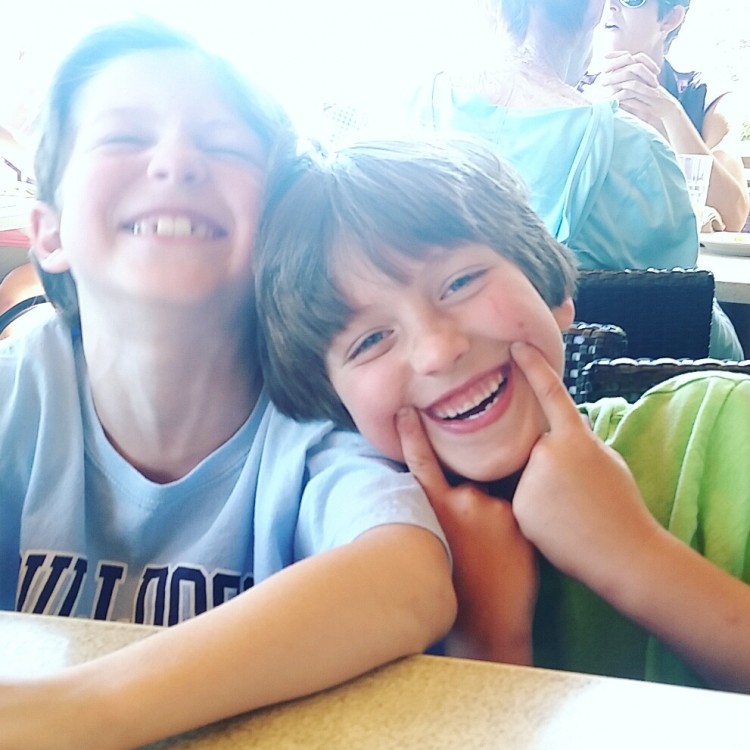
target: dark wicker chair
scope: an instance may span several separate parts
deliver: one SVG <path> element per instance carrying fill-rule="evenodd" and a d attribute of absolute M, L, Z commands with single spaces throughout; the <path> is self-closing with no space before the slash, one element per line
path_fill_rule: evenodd
<path fill-rule="evenodd" d="M 695 269 L 649 270 L 629 270 L 616 271 L 585 271 L 580 274 L 575 300 L 577 320 L 620 326 L 627 334 L 627 355 L 636 358 L 657 358 L 662 357 L 698 359 L 708 356 L 714 287 L 714 276 L 708 271 Z"/>
<path fill-rule="evenodd" d="M 577 403 L 592 402 L 605 397 L 621 396 L 631 403 L 635 401 L 651 387 L 679 374 L 698 371 L 715 370 L 727 372 L 737 372 L 750 375 L 750 360 L 737 361 L 719 360 L 707 358 L 695 360 L 666 358 L 654 359 L 643 359 L 617 358 L 615 359 L 600 359 L 587 363 L 583 368 L 578 378 L 576 399 Z"/>
<path fill-rule="evenodd" d="M 574 322 L 563 334 L 565 353 L 565 363 L 563 380 L 568 391 L 575 400 L 579 402 L 579 379 L 585 365 L 598 359 L 603 358 L 612 359 L 625 356 L 628 344 L 626 334 L 619 326 L 611 325 L 591 324 L 583 322 Z"/>
<path fill-rule="evenodd" d="M 0 316 L 0 334 L 14 321 L 31 309 L 41 304 L 47 303 L 46 297 L 42 295 L 37 295 L 20 301 L 3 312 Z"/>

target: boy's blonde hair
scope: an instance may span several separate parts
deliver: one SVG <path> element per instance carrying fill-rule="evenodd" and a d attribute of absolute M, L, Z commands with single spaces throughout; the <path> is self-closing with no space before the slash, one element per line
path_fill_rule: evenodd
<path fill-rule="evenodd" d="M 256 289 L 261 332 L 261 359 L 272 398 L 283 413 L 297 419 L 328 418 L 350 429 L 354 424 L 328 381 L 325 357 L 334 336 L 345 327 L 352 312 L 336 275 L 350 255 L 359 255 L 396 280 L 403 280 L 399 257 L 422 258 L 470 243 L 485 244 L 520 267 L 550 308 L 560 305 L 574 291 L 576 273 L 572 255 L 549 234 L 541 220 L 531 209 L 521 182 L 490 146 L 469 138 L 441 138 L 434 136 L 428 140 L 386 140 L 363 142 L 343 148 L 330 157 L 317 153 L 302 154 L 290 169 L 278 170 L 270 190 L 255 250 Z"/>
<path fill-rule="evenodd" d="M 143 18 L 99 27 L 84 38 L 60 65 L 53 81 L 41 122 L 40 138 L 35 159 L 35 172 L 38 199 L 59 209 L 58 191 L 75 139 L 75 106 L 81 91 L 108 63 L 130 54 L 147 51 L 185 51 L 198 57 L 215 80 L 218 89 L 235 112 L 252 128 L 266 148 L 270 158 L 292 155 L 296 146 L 296 139 L 290 120 L 279 104 L 265 92 L 250 83 L 224 59 L 206 51 L 192 38 L 152 19 Z M 70 272 L 49 275 L 41 269 L 34 259 L 48 298 L 73 327 L 80 323 L 75 283 Z"/>

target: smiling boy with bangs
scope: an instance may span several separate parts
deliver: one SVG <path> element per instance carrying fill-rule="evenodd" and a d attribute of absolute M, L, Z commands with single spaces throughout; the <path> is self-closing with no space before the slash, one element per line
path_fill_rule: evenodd
<path fill-rule="evenodd" d="M 256 288 L 263 315 L 263 363 L 272 396 L 282 411 L 299 420 L 326 417 L 359 430 L 384 454 L 406 462 L 425 488 L 448 536 L 454 556 L 459 616 L 447 648 L 454 654 L 736 690 L 750 690 L 750 590 L 744 562 L 750 531 L 750 471 L 738 452 L 750 424 L 750 380 L 742 376 L 706 373 L 682 377 L 654 388 L 633 406 L 617 398 L 575 408 L 562 383 L 563 350 L 561 332 L 573 320 L 574 267 L 569 253 L 551 237 L 531 209 L 518 182 L 488 146 L 469 140 L 369 141 L 344 148 L 331 156 L 304 154 L 271 191 L 256 252 Z"/>

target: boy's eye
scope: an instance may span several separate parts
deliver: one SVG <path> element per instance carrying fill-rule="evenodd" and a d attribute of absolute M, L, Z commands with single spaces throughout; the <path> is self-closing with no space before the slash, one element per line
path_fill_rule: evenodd
<path fill-rule="evenodd" d="M 255 150 L 246 148 L 241 146 L 226 144 L 208 144 L 204 146 L 204 151 L 208 154 L 220 157 L 246 162 L 253 164 L 259 164 L 261 160 L 259 155 Z"/>
<path fill-rule="evenodd" d="M 441 297 L 443 299 L 457 293 L 470 285 L 485 274 L 487 269 L 482 268 L 469 272 L 463 272 L 452 279 L 447 285 Z"/>
<path fill-rule="evenodd" d="M 350 362 L 371 351 L 375 347 L 386 339 L 390 335 L 390 331 L 386 330 L 381 330 L 370 333 L 358 341 L 351 350 L 347 358 Z"/>
<path fill-rule="evenodd" d="M 137 148 L 147 146 L 150 142 L 148 137 L 144 134 L 132 132 L 115 132 L 104 134 L 97 139 L 95 145 L 108 148 Z"/>

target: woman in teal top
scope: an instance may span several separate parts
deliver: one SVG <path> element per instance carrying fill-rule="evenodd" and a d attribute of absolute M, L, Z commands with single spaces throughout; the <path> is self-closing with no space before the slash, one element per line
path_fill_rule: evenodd
<path fill-rule="evenodd" d="M 581 269 L 660 268 L 695 267 L 698 250 L 697 229 L 683 175 L 669 146 L 651 129 L 610 102 L 591 103 L 571 85 L 579 79 L 589 61 L 593 31 L 602 15 L 603 0 L 572 0 L 563 5 L 552 0 L 490 0 L 499 39 L 491 60 L 480 70 L 439 73 L 421 95 L 417 105 L 420 119 L 429 127 L 475 133 L 495 143 L 503 156 L 514 165 L 529 186 L 532 204 L 554 236 L 574 251 Z M 724 312 L 715 304 L 710 353 L 719 358 L 741 358 L 742 350 L 734 330 Z"/>

